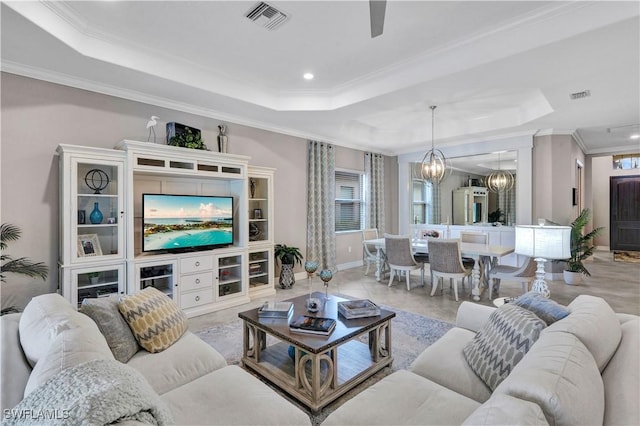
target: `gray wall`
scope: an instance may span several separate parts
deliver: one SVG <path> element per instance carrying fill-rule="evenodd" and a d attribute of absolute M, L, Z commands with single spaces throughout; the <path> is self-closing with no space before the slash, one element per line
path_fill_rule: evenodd
<path fill-rule="evenodd" d="M 538 136 L 534 138 L 533 159 L 533 165 L 535 172 L 533 176 L 533 223 L 537 223 L 538 218 L 548 219 L 567 226 L 580 213 L 579 206 L 572 206 L 572 188 L 577 187 L 576 162 L 585 163 L 584 155 L 571 135 L 553 135 L 551 136 Z"/>
<path fill-rule="evenodd" d="M 111 148 L 122 139 L 147 141 L 146 123 L 152 114 L 161 117 L 156 129 L 159 142 L 165 138 L 164 127 L 167 121 L 181 122 L 203 130 L 203 138 L 211 150 L 215 150 L 218 120 L 49 83 L 2 72 L 1 110 L 2 114 L 1 145 L 1 206 L 0 221 L 15 224 L 22 228 L 23 236 L 19 241 L 11 243 L 8 252 L 15 257 L 26 256 L 35 261 L 43 261 L 50 266 L 50 276 L 46 283 L 12 276 L 2 286 L 2 307 L 13 305 L 23 306 L 33 295 L 55 291 L 58 287 L 57 269 L 58 251 L 58 159 L 54 152 L 60 143 Z M 306 246 L 306 140 L 299 138 L 225 122 L 228 127 L 229 153 L 252 156 L 251 165 L 276 167 L 275 186 L 275 241 L 299 247 L 304 253 Z M 387 231 L 397 232 L 397 158 L 387 156 L 385 164 L 387 212 L 386 217 Z M 361 233 L 348 233 L 337 237 L 338 264 L 348 264 L 362 260 Z M 357 170 L 364 170 L 364 152 L 338 146 L 336 154 L 337 166 Z"/>

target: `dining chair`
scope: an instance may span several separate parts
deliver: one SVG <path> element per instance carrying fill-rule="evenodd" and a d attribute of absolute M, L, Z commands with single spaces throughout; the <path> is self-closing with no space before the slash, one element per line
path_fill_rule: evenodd
<path fill-rule="evenodd" d="M 441 280 L 448 277 L 451 285 L 453 285 L 455 300 L 458 301 L 458 290 L 457 279 L 461 279 L 464 287 L 464 279 L 466 278 L 471 288 L 471 268 L 465 268 L 462 262 L 459 239 L 430 239 L 428 242 L 428 248 L 432 278 L 436 279 L 431 291 L 431 296 L 433 296 Z"/>
<path fill-rule="evenodd" d="M 424 230 L 424 229 L 419 232 L 419 239 L 426 242 L 430 239 L 435 238 L 440 238 L 441 234 L 435 230 Z M 422 252 L 413 252 L 415 261 L 423 264 L 423 276 L 427 264 L 429 263 L 429 254 Z M 432 287 L 433 285 L 433 275 L 430 276 L 431 282 Z M 422 279 L 424 283 L 424 275 Z"/>
<path fill-rule="evenodd" d="M 489 282 L 489 299 L 492 300 L 494 288 L 497 294 L 499 292 L 501 280 L 520 282 L 522 285 L 522 290 L 523 294 L 527 292 L 530 284 L 535 278 L 535 276 L 537 265 L 533 257 L 525 257 L 524 263 L 520 266 L 497 265 L 488 271 L 488 278 L 493 281 L 493 283 Z"/>
<path fill-rule="evenodd" d="M 365 243 L 368 240 L 378 239 L 379 237 L 378 228 L 369 228 L 362 230 L 363 250 L 363 260 L 366 264 L 366 268 L 365 275 L 368 275 L 371 264 L 376 265 L 377 257 L 377 249 L 373 245 Z M 382 271 L 380 272 L 384 273 L 386 269 L 386 257 L 382 249 Z"/>
<path fill-rule="evenodd" d="M 488 233 L 484 232 L 472 231 L 460 231 L 460 240 L 461 242 L 481 244 L 487 245 L 489 242 L 489 237 Z M 462 257 L 462 261 L 465 268 L 473 268 L 475 263 L 475 259 L 468 257 Z M 484 261 L 485 259 L 481 259 Z"/>
<path fill-rule="evenodd" d="M 396 275 L 400 276 L 403 272 L 405 274 L 407 289 L 410 292 L 410 271 L 420 269 L 421 271 L 422 285 L 424 285 L 424 263 L 420 263 L 415 260 L 412 251 L 411 237 L 407 236 L 385 234 L 385 248 L 387 261 L 390 269 L 390 278 L 388 284 L 389 288 L 392 284 Z"/>

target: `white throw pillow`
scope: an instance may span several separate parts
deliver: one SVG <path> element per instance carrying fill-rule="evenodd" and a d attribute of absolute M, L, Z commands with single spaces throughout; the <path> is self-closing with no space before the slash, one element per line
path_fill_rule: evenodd
<path fill-rule="evenodd" d="M 30 365 L 35 366 L 39 359 L 47 352 L 52 341 L 61 331 L 91 324 L 95 325 L 91 319 L 75 310 L 68 301 L 58 294 L 52 293 L 34 297 L 26 306 L 21 316 L 19 324 L 19 334 L 21 346 Z"/>
<path fill-rule="evenodd" d="M 39 359 L 32 372 L 25 388 L 24 396 L 26 396 L 49 379 L 67 368 L 89 361 L 97 359 L 115 359 L 105 339 L 99 331 L 95 323 L 87 317 L 89 326 L 64 330 L 53 340 L 46 353 Z"/>

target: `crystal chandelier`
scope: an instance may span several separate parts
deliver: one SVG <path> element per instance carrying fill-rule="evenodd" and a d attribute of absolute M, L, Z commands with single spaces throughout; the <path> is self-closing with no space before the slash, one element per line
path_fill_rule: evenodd
<path fill-rule="evenodd" d="M 431 137 L 432 145 L 431 149 L 426 153 L 422 160 L 421 169 L 422 178 L 427 181 L 433 184 L 438 184 L 445 178 L 447 170 L 447 161 L 442 151 L 438 150 L 434 148 L 434 112 L 437 106 L 430 106 L 432 117 L 432 133 Z"/>
<path fill-rule="evenodd" d="M 513 186 L 515 182 L 513 175 L 507 170 L 501 170 L 501 164 L 500 153 L 498 153 L 498 170 L 494 170 L 487 176 L 486 183 L 487 188 L 491 191 L 497 193 L 510 190 Z"/>

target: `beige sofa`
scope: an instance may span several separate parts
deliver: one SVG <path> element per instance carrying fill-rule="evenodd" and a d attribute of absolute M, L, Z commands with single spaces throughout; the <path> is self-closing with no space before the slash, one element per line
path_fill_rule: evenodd
<path fill-rule="evenodd" d="M 483 326 L 495 308 L 464 302 L 460 306 L 455 327 L 418 357 L 408 371 L 398 371 L 388 376 L 341 406 L 327 418 L 323 425 L 441 425 L 448 424 L 489 425 L 524 424 L 578 425 L 640 425 L 640 318 L 634 315 L 616 314 L 603 299 L 584 295 L 577 297 L 568 307 L 571 313 L 543 330 L 539 338 L 502 383 L 492 393 L 468 365 L 463 354 L 463 348 Z"/>
<path fill-rule="evenodd" d="M 236 366 L 229 366 L 218 352 L 191 333 L 187 331 L 177 342 L 164 351 L 153 354 L 141 349 L 126 364 L 141 374 L 168 409 L 176 424 L 241 425 L 257 424 L 298 425 L 310 424 L 309 416 L 250 374 Z M 68 302 L 57 294 L 46 294 L 33 299 L 24 314 L 9 314 L 1 317 L 1 402 L 4 415 L 24 398 L 25 390 L 30 392 L 57 371 L 88 361 L 98 359 L 115 359 L 94 321 L 72 308 Z"/>

